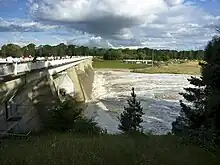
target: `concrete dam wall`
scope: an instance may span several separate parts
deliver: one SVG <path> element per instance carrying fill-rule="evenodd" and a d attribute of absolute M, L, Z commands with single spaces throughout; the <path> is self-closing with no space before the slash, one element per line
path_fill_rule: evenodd
<path fill-rule="evenodd" d="M 53 68 L 41 70 L 37 70 L 25 73 L 4 81 L 0 83 L 0 130 L 1 134 L 14 133 L 26 133 L 30 131 L 39 131 L 41 127 L 40 116 L 39 114 L 46 112 L 50 108 L 58 101 L 63 99 L 63 91 L 74 99 L 79 102 L 87 102 L 91 98 L 93 79 L 94 81 L 94 72 L 92 66 L 92 58 L 88 58 L 84 60 Z"/>

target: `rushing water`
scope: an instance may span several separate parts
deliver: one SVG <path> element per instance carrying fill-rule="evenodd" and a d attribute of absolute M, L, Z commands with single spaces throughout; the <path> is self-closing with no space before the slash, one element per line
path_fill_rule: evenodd
<path fill-rule="evenodd" d="M 145 131 L 150 131 L 155 134 L 164 134 L 170 131 L 172 120 L 173 122 L 178 115 L 180 110 L 179 104 L 179 100 L 182 99 L 178 92 L 183 91 L 183 88 L 189 86 L 187 79 L 189 75 L 156 74 L 143 74 L 126 72 L 110 71 L 95 71 L 95 77 L 93 87 L 92 99 L 89 103 L 86 113 L 87 116 L 92 117 L 98 122 L 100 126 L 107 129 L 109 133 L 116 133 L 120 131 L 116 128 L 119 123 L 117 118 L 122 111 L 124 106 L 126 106 L 128 97 L 129 97 L 131 92 L 131 88 L 134 87 L 137 95 L 138 100 L 141 101 L 141 104 L 144 110 L 145 115 L 143 117 L 143 127 Z"/>

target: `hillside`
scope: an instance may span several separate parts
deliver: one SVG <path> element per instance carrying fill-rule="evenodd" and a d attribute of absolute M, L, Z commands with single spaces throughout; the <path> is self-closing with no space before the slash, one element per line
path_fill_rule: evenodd
<path fill-rule="evenodd" d="M 108 165 L 132 165 L 130 164 L 142 165 L 216 165 L 220 163 L 219 150 L 215 153 L 209 152 L 204 149 L 197 146 L 184 144 L 181 140 L 174 136 L 166 135 L 168 136 L 156 136 L 150 135 L 149 137 L 145 136 L 132 136 L 128 137 L 120 135 L 109 135 L 97 137 L 80 136 L 72 135 L 67 133 L 65 134 L 51 134 L 38 137 L 33 137 L 27 142 L 19 140 L 15 141 L 6 141 L 2 142 L 0 152 L 0 161 L 2 165 L 19 165 L 23 164 L 34 165 Z"/>

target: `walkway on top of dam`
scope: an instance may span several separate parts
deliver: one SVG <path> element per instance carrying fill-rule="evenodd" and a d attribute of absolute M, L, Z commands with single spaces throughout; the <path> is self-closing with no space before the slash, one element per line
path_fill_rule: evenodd
<path fill-rule="evenodd" d="M 92 57 L 90 56 L 71 56 L 73 57 L 68 56 L 66 57 L 59 57 L 58 59 L 50 58 L 41 58 L 40 60 L 32 61 L 28 59 L 27 61 L 21 62 L 17 62 L 15 59 L 13 62 L 13 58 L 11 61 L 7 61 L 7 59 L 3 59 L 5 60 L 5 62 L 0 64 L 0 80 L 2 80 L 18 76 L 27 72 L 45 69 L 55 68 L 60 66 L 69 64 L 81 61 Z"/>

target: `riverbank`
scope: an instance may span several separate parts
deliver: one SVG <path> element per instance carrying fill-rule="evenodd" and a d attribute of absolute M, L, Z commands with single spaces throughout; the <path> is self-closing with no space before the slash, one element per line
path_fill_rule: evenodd
<path fill-rule="evenodd" d="M 94 68 L 95 71 L 112 71 L 125 72 L 132 72 L 132 70 L 131 69 L 117 68 Z"/>
<path fill-rule="evenodd" d="M 206 165 L 217 165 L 220 161 L 220 157 L 218 157 L 219 151 L 212 153 L 192 144 L 184 144 L 178 137 L 170 135 L 162 136 L 157 136 L 151 135 L 147 136 L 139 135 L 134 136 L 116 135 L 89 136 L 83 135 L 74 135 L 70 133 L 65 133 L 61 134 L 55 133 L 51 133 L 51 134 L 32 137 L 29 141 L 16 140 L 12 141 L 3 141 L 0 147 L 0 163 L 6 165 L 23 165 L 21 164 L 36 165 L 40 164 L 43 165 L 68 165 L 72 164 L 77 165 L 139 165 L 147 164 L 156 165 Z"/>
<path fill-rule="evenodd" d="M 200 73 L 200 66 L 199 66 L 197 61 L 190 61 L 183 63 L 177 64 L 179 63 L 171 63 L 167 65 L 163 65 L 151 67 L 151 66 L 143 64 L 128 64 L 122 63 L 119 61 L 114 61 L 107 60 L 109 61 L 95 61 L 93 62 L 93 66 L 95 70 L 108 71 L 117 71 L 130 72 L 139 73 L 156 74 L 160 74 L 164 73 L 169 74 L 182 74 L 195 75 L 199 75 Z"/>
<path fill-rule="evenodd" d="M 159 73 L 178 74 L 182 74 L 195 75 L 199 75 L 200 73 L 200 67 L 196 61 L 189 61 L 189 62 L 178 64 L 171 64 L 152 67 L 148 67 L 141 69 L 136 69 L 132 70 L 132 72 L 139 73 L 158 74 Z"/>
<path fill-rule="evenodd" d="M 93 67 L 97 69 L 130 69 L 128 70 L 133 69 L 144 68 L 147 66 L 144 64 L 133 64 L 123 63 L 119 60 L 101 60 L 99 61 L 93 61 Z"/>

